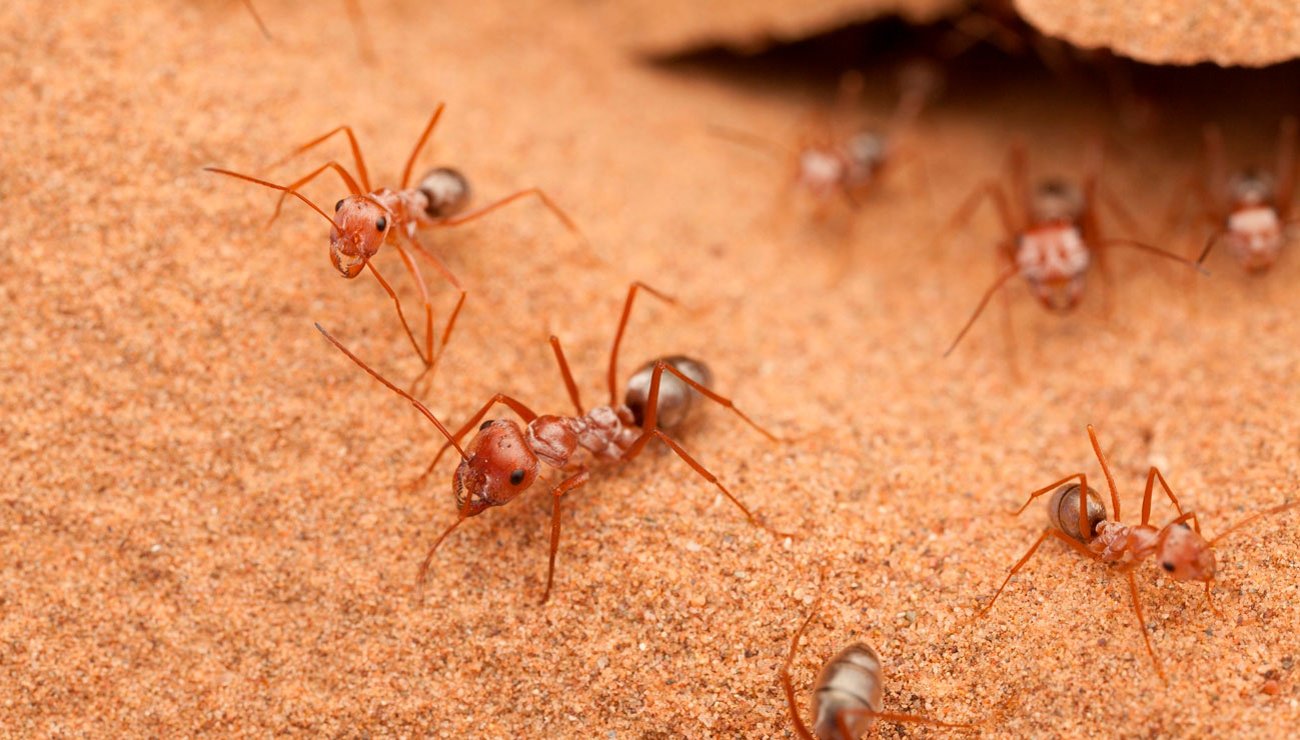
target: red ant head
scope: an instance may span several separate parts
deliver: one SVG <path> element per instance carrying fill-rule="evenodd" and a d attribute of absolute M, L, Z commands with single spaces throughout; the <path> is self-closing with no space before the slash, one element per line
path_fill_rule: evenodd
<path fill-rule="evenodd" d="M 1056 313 L 1065 313 L 1075 308 L 1081 300 L 1084 291 L 1085 281 L 1083 274 L 1077 274 L 1072 276 L 1055 279 L 1028 282 L 1032 293 L 1042 304 L 1045 308 Z"/>
<path fill-rule="evenodd" d="M 334 227 L 330 233 L 330 254 L 333 265 L 345 278 L 354 278 L 364 269 L 366 262 L 379 250 L 392 226 L 392 214 L 372 199 L 364 196 L 354 195 L 338 201 L 335 206 Z"/>
<path fill-rule="evenodd" d="M 1164 528 L 1157 544 L 1157 563 L 1175 579 L 1181 581 L 1196 581 L 1207 582 L 1214 579 L 1216 567 L 1215 557 L 1210 543 L 1186 524 L 1181 522 Z"/>
<path fill-rule="evenodd" d="M 540 466 L 538 459 L 529 447 L 519 426 L 509 420 L 487 420 L 481 425 L 478 432 L 465 449 L 466 456 L 455 472 L 453 485 L 457 508 L 468 516 L 474 516 L 491 507 L 505 504 L 532 485 L 538 474 Z"/>

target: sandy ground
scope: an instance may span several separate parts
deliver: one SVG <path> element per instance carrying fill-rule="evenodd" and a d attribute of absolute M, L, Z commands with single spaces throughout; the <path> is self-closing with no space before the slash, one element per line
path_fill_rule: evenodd
<path fill-rule="evenodd" d="M 878 192 L 853 220 L 853 236 L 808 224 L 806 203 L 780 201 L 783 172 L 770 161 L 707 135 L 712 122 L 785 137 L 825 91 L 643 66 L 608 45 L 581 5 L 370 2 L 380 62 L 361 63 L 343 7 L 259 3 L 279 41 L 267 44 L 237 2 L 77 3 L 77 9 L 24 0 L 0 12 L 1 256 L 0 431 L 0 728 L 13 736 L 225 733 L 469 737 L 790 737 L 776 675 L 792 632 L 815 598 L 817 565 L 831 564 L 824 601 L 794 675 L 804 700 L 819 662 L 853 639 L 871 640 L 889 663 L 888 708 L 972 722 L 1012 695 L 1020 700 L 987 736 L 1270 737 L 1300 725 L 1297 514 L 1277 518 L 1222 543 L 1215 618 L 1198 589 L 1141 569 L 1151 635 L 1170 676 L 1162 685 L 1143 651 L 1121 579 L 1050 544 L 983 621 L 970 619 L 1041 528 L 1042 511 L 1010 518 L 1027 491 L 1076 470 L 1098 475 L 1083 429 L 1096 423 L 1134 515 L 1147 465 L 1158 464 L 1211 535 L 1246 513 L 1296 496 L 1300 470 L 1300 298 L 1295 250 L 1267 277 L 1249 280 L 1222 254 L 1204 281 L 1126 254 L 1075 315 L 1056 319 L 1011 290 L 1022 378 L 1011 375 L 995 309 L 948 362 L 938 356 L 994 274 L 992 217 L 937 247 L 931 237 L 955 203 L 1001 162 L 1010 133 L 1030 138 L 1036 168 L 1074 170 L 1084 138 L 1114 123 L 1105 101 L 1069 94 L 1049 78 L 957 85 L 917 126 L 931 188 L 905 175 Z M 638 306 L 623 365 L 675 351 L 707 358 L 721 392 L 790 441 L 775 445 L 710 407 L 682 431 L 682 442 L 764 517 L 802 536 L 781 542 L 747 524 L 713 489 L 664 452 L 598 475 L 568 505 L 555 595 L 541 608 L 549 499 L 540 491 L 464 525 L 438 554 L 423 604 L 414 597 L 415 569 L 433 535 L 453 519 L 448 462 L 424 490 L 406 490 L 439 442 L 423 419 L 337 354 L 311 327 L 319 320 L 385 372 L 404 381 L 419 368 L 374 281 L 343 282 L 329 265 L 322 220 L 299 206 L 265 230 L 273 193 L 199 170 L 216 164 L 285 179 L 346 147 L 268 171 L 291 146 L 346 121 L 356 127 L 376 181 L 392 182 L 436 102 L 449 104 L 426 161 L 460 165 L 485 197 L 540 184 L 575 215 L 600 257 L 595 260 L 541 208 L 523 204 L 477 224 L 428 236 L 472 291 L 460 332 L 426 400 L 442 418 L 458 423 L 496 390 L 548 411 L 568 408 L 545 337 L 561 335 L 586 399 L 599 399 L 607 347 L 628 281 L 640 278 L 680 297 L 683 307 Z M 1218 116 L 1239 153 L 1268 153 L 1279 111 L 1297 106 L 1276 88 L 1236 85 L 1220 106 L 1169 112 L 1156 132 L 1128 138 L 1109 180 L 1134 211 L 1156 221 L 1196 150 L 1198 121 Z M 341 195 L 328 179 L 307 188 L 324 205 Z M 873 85 L 872 111 L 888 112 L 887 85 Z M 390 249 L 378 258 L 389 275 L 400 271 Z M 932 733 L 886 726 L 877 735 Z"/>

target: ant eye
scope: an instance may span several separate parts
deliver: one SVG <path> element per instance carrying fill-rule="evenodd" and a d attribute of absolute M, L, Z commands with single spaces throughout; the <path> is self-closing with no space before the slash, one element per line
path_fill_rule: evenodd
<path fill-rule="evenodd" d="M 1168 572 L 1174 572 L 1175 568 L 1174 564 L 1170 562 L 1162 562 L 1161 565 L 1164 570 Z"/>
<path fill-rule="evenodd" d="M 337 213 L 340 209 L 344 202 L 344 199 L 340 199 L 335 205 L 334 209 Z"/>
<path fill-rule="evenodd" d="M 494 420 L 486 420 L 480 425 L 479 430 L 481 431 L 486 429 L 494 423 Z"/>
<path fill-rule="evenodd" d="M 510 483 L 513 485 L 517 485 L 521 484 L 525 476 L 525 471 L 522 469 L 515 469 L 510 476 Z"/>
<path fill-rule="evenodd" d="M 381 232 L 385 230 L 387 225 L 386 217 L 380 217 L 375 223 L 376 229 Z"/>

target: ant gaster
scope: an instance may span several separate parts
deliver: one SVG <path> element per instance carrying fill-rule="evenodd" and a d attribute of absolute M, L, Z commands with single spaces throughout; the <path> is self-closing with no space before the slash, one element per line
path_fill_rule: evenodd
<path fill-rule="evenodd" d="M 1163 679 L 1164 674 L 1147 632 L 1134 571 L 1144 560 L 1153 557 L 1162 570 L 1178 581 L 1204 582 L 1206 602 L 1213 613 L 1219 614 L 1212 600 L 1212 586 L 1216 573 L 1214 545 L 1228 535 L 1259 519 L 1300 505 L 1300 501 L 1285 504 L 1251 515 L 1208 541 L 1202 535 L 1195 512 L 1184 512 L 1177 498 L 1158 468 L 1151 466 L 1147 475 L 1140 525 L 1122 524 L 1117 488 L 1093 427 L 1089 425 L 1087 429 L 1092 446 L 1108 484 L 1114 518 L 1109 520 L 1100 494 L 1088 485 L 1085 473 L 1072 474 L 1031 493 L 1026 503 L 1015 512 L 1018 516 L 1038 497 L 1051 492 L 1048 502 L 1049 525 L 1024 555 L 1012 568 L 995 594 L 976 616 L 981 617 L 987 614 L 1012 577 L 1027 563 L 1046 539 L 1054 536 L 1085 557 L 1115 566 L 1127 579 L 1133 607 L 1146 648 L 1158 675 Z M 1157 482 L 1179 515 L 1160 529 L 1149 523 L 1155 483 Z"/>
<path fill-rule="evenodd" d="M 496 394 L 453 434 L 420 402 L 382 377 L 317 325 L 326 338 L 370 375 L 414 405 L 448 439 L 432 463 L 451 447 L 462 457 L 453 477 L 453 492 L 458 512 L 457 519 L 434 541 L 420 567 L 417 582 L 422 585 L 437 547 L 466 519 L 511 502 L 536 482 L 546 467 L 557 470 L 562 478 L 551 488 L 552 512 L 548 573 L 542 603 L 547 601 L 552 586 L 561 527 L 561 503 L 565 494 L 588 483 L 590 468 L 601 463 L 628 462 L 637 457 L 651 440 L 659 439 L 700 475 L 715 486 L 754 525 L 782 537 L 791 535 L 775 531 L 762 522 L 711 473 L 663 431 L 667 421 L 681 421 L 696 395 L 722 404 L 771 441 L 777 438 L 749 418 L 729 400 L 706 387 L 711 375 L 702 363 L 679 356 L 655 360 L 635 374 L 622 403 L 618 399 L 616 381 L 618 351 L 638 289 L 667 302 L 674 302 L 669 297 L 639 282 L 630 286 L 612 346 L 608 370 L 609 403 L 585 411 L 558 339 L 552 335 L 550 342 L 576 415 L 538 415 L 520 401 L 504 394 Z M 513 420 L 483 418 L 499 402 L 523 419 L 523 429 Z M 460 440 L 477 427 L 474 438 L 462 448 Z"/>
<path fill-rule="evenodd" d="M 418 232 L 421 227 L 450 227 L 470 222 L 523 197 L 536 196 L 571 232 L 578 233 L 576 225 L 544 192 L 536 188 L 521 190 L 468 213 L 463 212 L 469 201 L 470 189 L 467 179 L 455 169 L 440 166 L 427 172 L 416 187 L 409 187 L 415 162 L 445 109 L 439 103 L 406 162 L 398 190 L 373 188 L 357 140 L 350 126 L 342 125 L 294 150 L 285 160 L 315 147 L 340 132 L 348 137 L 356 168 L 356 177 L 333 159 L 287 186 L 212 166 L 204 169 L 282 191 L 270 221 L 277 219 L 286 198 L 291 195 L 306 203 L 330 222 L 330 259 L 336 270 L 346 279 L 354 278 L 368 268 L 393 301 L 407 336 L 424 364 L 426 373 L 433 369 L 440 353 L 434 352 L 433 311 L 428 289 L 412 252 L 431 264 L 459 293 L 459 298 L 441 334 L 441 347 L 446 347 L 467 293 L 443 261 L 421 243 Z M 374 264 L 373 258 L 384 244 L 392 244 L 418 289 L 426 314 L 424 350 L 409 326 L 396 293 Z M 299 192 L 300 188 L 329 169 L 339 174 L 350 194 L 336 202 L 333 218 Z"/>

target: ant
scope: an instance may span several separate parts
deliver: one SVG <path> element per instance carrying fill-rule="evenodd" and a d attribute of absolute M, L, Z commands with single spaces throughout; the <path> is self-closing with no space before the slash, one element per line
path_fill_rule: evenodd
<path fill-rule="evenodd" d="M 1211 612 L 1222 616 L 1213 603 L 1212 586 L 1217 570 L 1213 546 L 1230 534 L 1263 517 L 1279 513 L 1300 505 L 1300 501 L 1283 504 L 1249 516 L 1209 540 L 1203 538 L 1196 512 L 1184 512 L 1176 496 L 1157 467 L 1151 466 L 1147 475 L 1140 525 L 1134 526 L 1122 523 L 1117 489 L 1092 424 L 1086 429 L 1108 484 L 1114 516 L 1109 520 L 1101 495 L 1089 486 L 1085 473 L 1075 473 L 1031 493 L 1027 501 L 1014 514 L 1019 515 L 1038 497 L 1051 492 L 1048 502 L 1049 525 L 1020 560 L 1014 565 L 993 597 L 975 617 L 981 618 L 989 611 L 1012 577 L 1028 562 L 1045 540 L 1055 536 L 1084 557 L 1112 565 L 1127 578 L 1133 606 L 1147 651 L 1160 678 L 1166 678 L 1147 633 L 1134 571 L 1145 560 L 1154 556 L 1160 567 L 1177 581 L 1197 581 L 1205 584 L 1205 597 Z M 1150 516 L 1154 487 L 1157 481 L 1179 516 L 1160 528 L 1150 525 Z"/>
<path fill-rule="evenodd" d="M 882 711 L 883 666 L 878 653 L 872 646 L 859 642 L 844 648 L 824 664 L 813 688 L 812 697 L 813 722 L 811 730 L 801 717 L 790 673 L 803 634 L 817 612 L 823 593 L 820 582 L 818 594 L 811 610 L 794 634 L 786 660 L 778 674 L 788 705 L 795 734 L 803 740 L 855 740 L 863 736 L 876 721 L 914 723 L 950 729 L 971 730 L 984 724 L 965 724 L 947 723 L 921 716 Z M 820 581 L 825 579 L 824 568 Z"/>
<path fill-rule="evenodd" d="M 430 466 L 430 470 L 450 446 L 462 457 L 453 477 L 453 490 L 458 512 L 456 520 L 434 541 L 419 569 L 416 585 L 423 586 L 433 556 L 442 542 L 464 521 L 496 506 L 506 505 L 536 483 L 544 465 L 557 471 L 561 479 L 551 487 L 552 511 L 548 573 L 541 603 L 546 603 L 552 587 L 560 535 L 562 497 L 589 482 L 589 469 L 601 463 L 629 462 L 637 457 L 654 438 L 663 442 L 702 477 L 712 484 L 756 526 L 782 538 L 794 535 L 776 531 L 762 522 L 713 475 L 663 430 L 683 421 L 697 394 L 726 407 L 772 442 L 778 439 L 734 406 L 732 401 L 708 389 L 712 374 L 702 362 L 679 356 L 653 360 L 633 375 L 621 404 L 618 399 L 616 380 L 619 348 L 638 289 L 670 304 L 676 301 L 642 283 L 634 281 L 629 288 L 611 350 L 608 372 L 609 403 L 585 411 L 558 338 L 552 335 L 549 340 L 576 415 L 538 415 L 515 398 L 498 392 L 453 435 L 423 404 L 376 372 L 317 324 L 317 328 L 335 346 L 370 375 L 416 407 L 447 439 Z M 514 412 L 527 425 L 523 429 L 512 419 L 482 419 L 498 402 Z M 476 435 L 463 448 L 459 441 L 477 427 Z"/>
<path fill-rule="evenodd" d="M 356 177 L 333 159 L 287 186 L 221 168 L 209 167 L 204 169 L 282 191 L 268 225 L 278 218 L 285 199 L 291 195 L 306 203 L 330 222 L 330 258 L 336 270 L 346 279 L 352 279 L 368 268 L 393 301 L 406 334 L 425 367 L 422 377 L 433 369 L 440 354 L 434 352 L 433 311 L 428 289 L 411 252 L 428 261 L 459 293 L 459 298 L 440 336 L 441 346 L 445 349 L 466 296 L 465 289 L 442 260 L 422 244 L 417 233 L 421 227 L 449 227 L 468 223 L 525 196 L 536 196 L 572 233 L 579 233 L 576 225 L 540 188 L 528 188 L 466 213 L 471 193 L 469 182 L 458 170 L 443 166 L 428 170 L 415 187 L 410 187 L 415 162 L 442 114 L 446 104 L 438 104 L 406 162 L 398 190 L 373 188 L 356 138 L 350 125 L 339 126 L 292 151 L 281 163 L 316 146 L 342 131 L 347 136 L 355 162 Z M 421 347 L 405 316 L 396 293 L 376 267 L 372 259 L 383 244 L 391 242 L 418 289 L 425 311 L 425 350 Z M 333 218 L 297 190 L 329 169 L 337 172 L 350 194 L 335 203 Z"/>
<path fill-rule="evenodd" d="M 861 203 L 861 196 L 885 176 L 887 171 L 903 159 L 903 148 L 896 145 L 901 133 L 911 126 L 938 84 L 937 73 L 926 67 L 916 65 L 904 69 L 901 75 L 902 92 L 892 117 L 886 126 L 879 128 L 862 125 L 855 126 L 846 134 L 834 131 L 829 121 L 825 122 L 817 133 L 803 136 L 793 148 L 751 133 L 720 126 L 711 127 L 716 135 L 768 154 L 788 158 L 791 171 L 790 184 L 805 189 L 819 205 L 838 192 L 855 211 Z M 837 108 L 842 118 L 861 94 L 864 84 L 862 74 L 850 70 L 841 76 Z"/>
<path fill-rule="evenodd" d="M 1101 238 L 1096 204 L 1100 197 L 1119 219 L 1131 227 L 1133 219 L 1118 201 L 1099 185 L 1099 157 L 1092 157 L 1079 184 L 1057 177 L 1041 179 L 1030 189 L 1027 156 L 1023 145 L 1017 142 L 1008 150 L 1007 171 L 1011 192 L 1021 208 L 1013 212 L 1011 199 L 996 178 L 987 179 L 971 193 L 951 218 L 944 232 L 965 223 L 985 197 L 992 199 L 1006 235 L 997 245 L 998 257 L 1004 267 L 984 294 L 966 323 L 944 353 L 945 358 L 954 350 L 973 325 L 995 293 L 1017 274 L 1023 277 L 1032 295 L 1048 310 L 1060 314 L 1074 310 L 1083 296 L 1086 275 L 1095 257 L 1104 272 L 1104 248 L 1128 247 L 1179 262 L 1199 270 L 1191 261 L 1167 251 L 1132 239 Z"/>
<path fill-rule="evenodd" d="M 1276 170 L 1272 173 L 1254 166 L 1243 168 L 1228 176 L 1225 164 L 1223 137 L 1217 126 L 1207 125 L 1204 130 L 1205 158 L 1203 178 L 1190 178 L 1187 188 L 1196 194 L 1201 204 L 1203 218 L 1214 228 L 1196 262 L 1202 264 L 1219 241 L 1226 241 L 1231 254 L 1248 273 L 1257 274 L 1265 272 L 1276 262 L 1287 239 L 1285 228 L 1300 223 L 1300 218 L 1291 218 L 1296 178 L 1296 154 L 1297 120 L 1290 115 L 1281 120 L 1277 150 Z"/>

